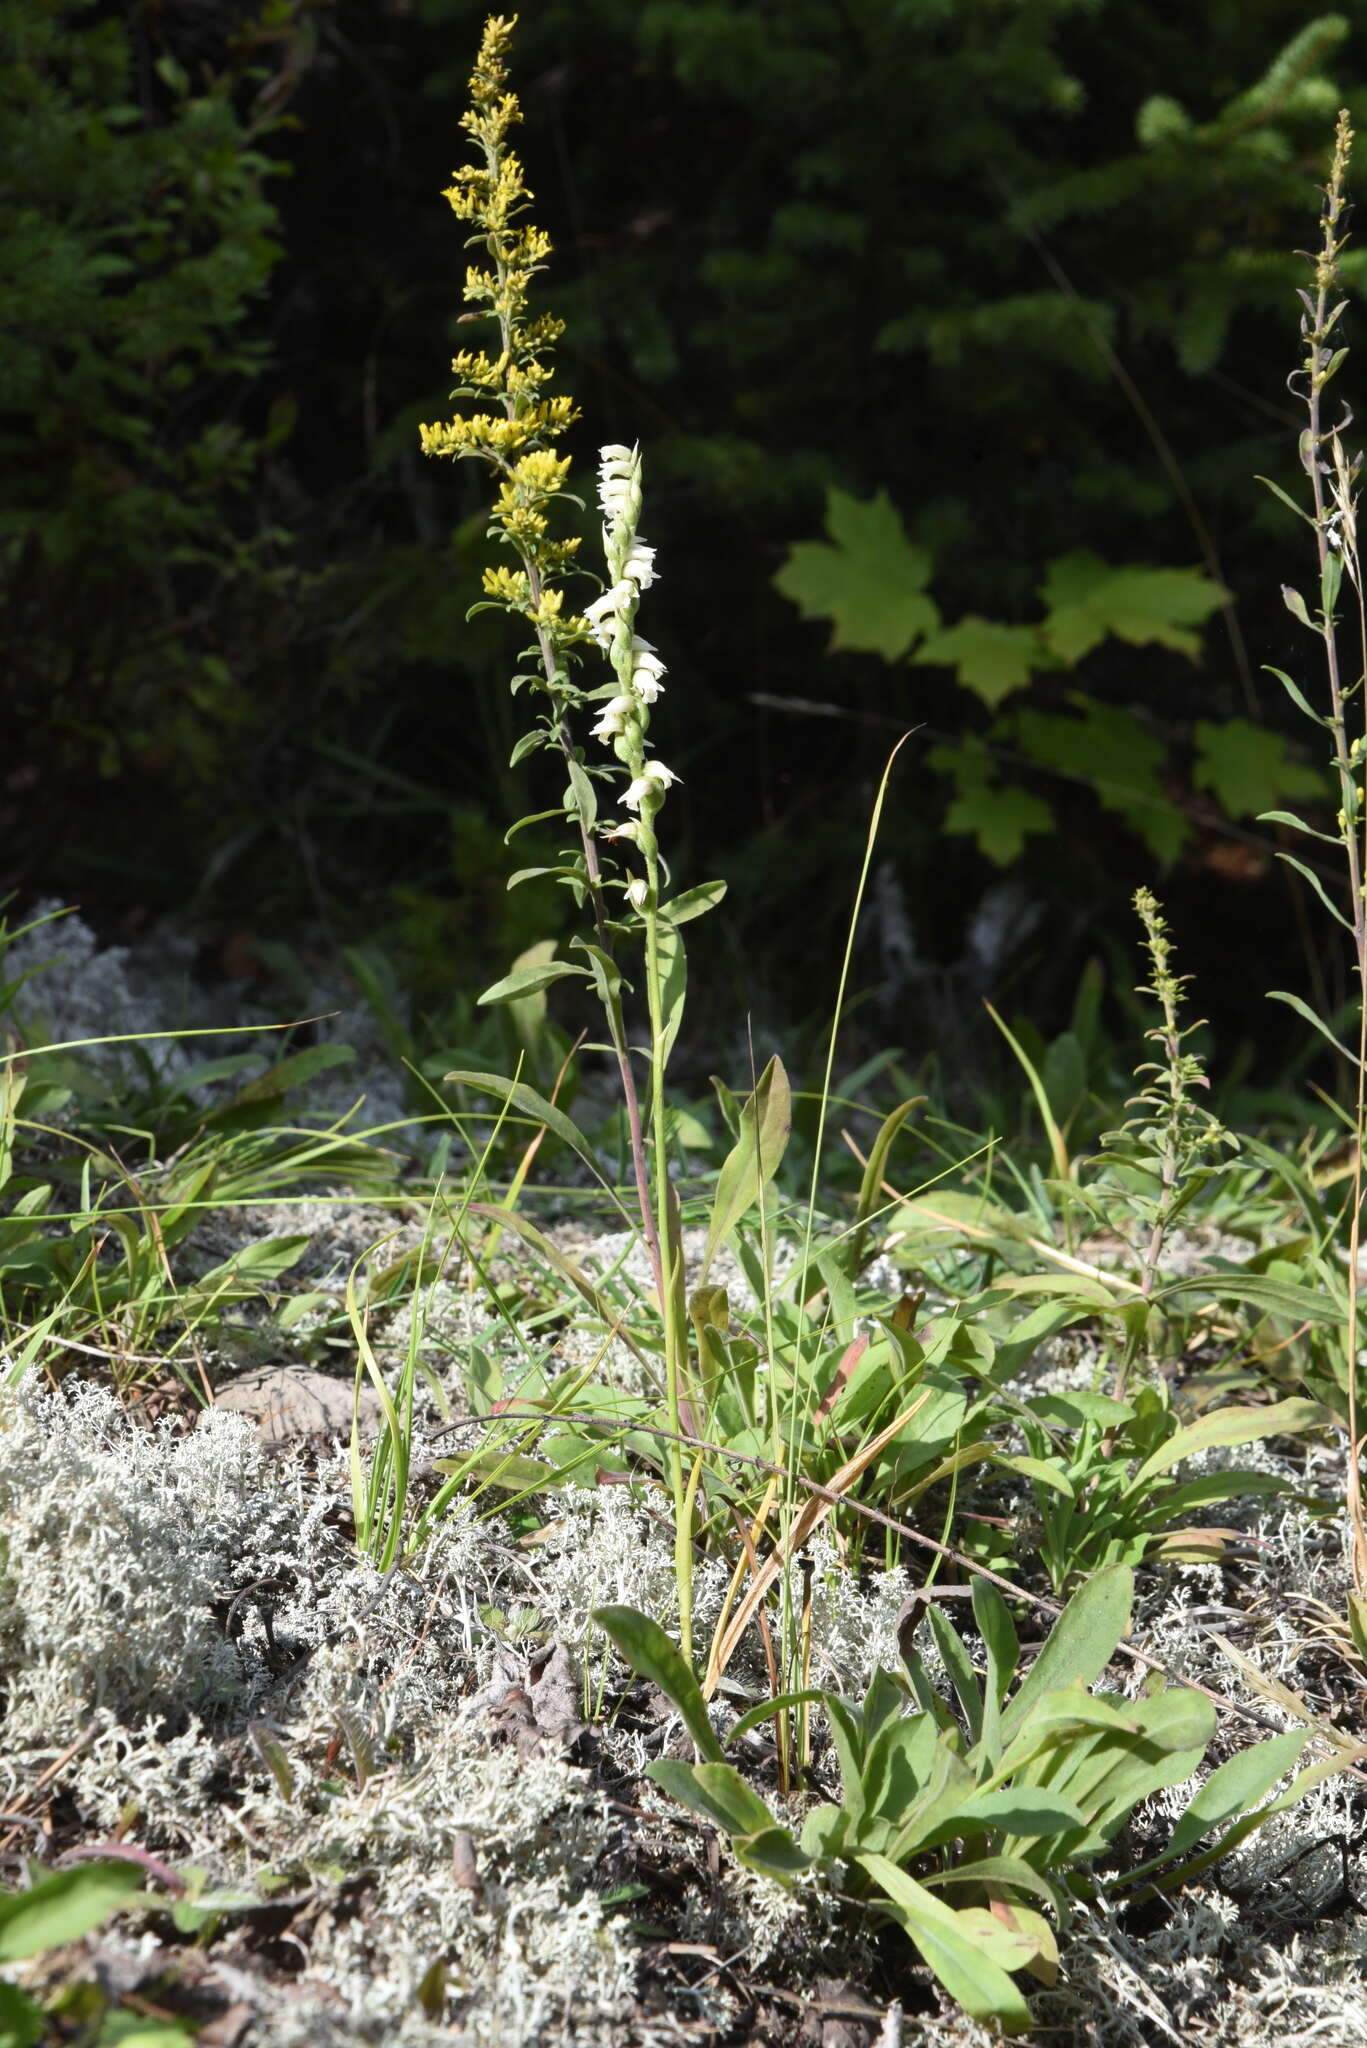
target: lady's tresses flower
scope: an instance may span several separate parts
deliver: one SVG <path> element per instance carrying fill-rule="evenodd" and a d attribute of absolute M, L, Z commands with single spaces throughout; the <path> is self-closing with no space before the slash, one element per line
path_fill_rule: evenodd
<path fill-rule="evenodd" d="M 639 813 L 639 828 L 653 849 L 653 820 L 675 775 L 660 763 L 646 758 L 646 736 L 651 708 L 662 693 L 665 665 L 650 642 L 635 633 L 634 622 L 641 593 L 656 581 L 655 552 L 636 532 L 642 501 L 640 451 L 614 443 L 601 450 L 599 496 L 604 519 L 603 539 L 610 587 L 587 607 L 583 616 L 596 641 L 607 650 L 617 677 L 617 691 L 602 708 L 592 733 L 611 746 L 631 777 L 623 798 L 626 809 Z"/>
<path fill-rule="evenodd" d="M 636 707 L 631 697 L 623 694 L 611 699 L 601 710 L 597 724 L 592 728 L 593 736 L 603 740 L 610 740 L 623 732 Z"/>
<path fill-rule="evenodd" d="M 633 641 L 632 687 L 646 705 L 654 705 L 663 689 L 662 677 L 666 672 L 666 667 L 654 650 L 650 643 L 636 636 Z"/>
<path fill-rule="evenodd" d="M 633 779 L 624 794 L 623 801 L 627 808 L 639 812 L 646 803 L 654 810 L 662 800 L 665 792 L 679 777 L 660 761 L 652 759 L 644 764 L 641 774 Z"/>
<path fill-rule="evenodd" d="M 635 540 L 629 551 L 622 570 L 623 579 L 634 583 L 640 591 L 649 588 L 657 579 L 657 573 L 654 568 L 655 548 Z"/>
<path fill-rule="evenodd" d="M 605 520 L 614 524 L 630 513 L 633 489 L 639 488 L 639 472 L 636 451 L 619 444 L 611 444 L 600 449 L 600 469 L 599 498 Z"/>
<path fill-rule="evenodd" d="M 638 590 L 635 584 L 624 579 L 617 583 L 586 607 L 583 615 L 590 625 L 594 638 L 601 647 L 611 647 L 620 614 L 633 605 L 638 595 Z"/>

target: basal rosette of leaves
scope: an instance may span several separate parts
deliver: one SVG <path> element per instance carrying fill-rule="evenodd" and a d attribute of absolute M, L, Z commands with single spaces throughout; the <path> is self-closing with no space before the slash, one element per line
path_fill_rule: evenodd
<path fill-rule="evenodd" d="M 970 701 L 978 729 L 927 746 L 925 761 L 949 786 L 943 829 L 972 838 L 986 858 L 1003 867 L 1018 860 L 1029 838 L 1056 832 L 1060 784 L 1083 785 L 1162 862 L 1175 861 L 1192 833 L 1194 793 L 1212 798 L 1229 821 L 1251 820 L 1287 801 L 1328 798 L 1328 781 L 1280 734 L 1245 717 L 1195 717 L 1183 733 L 1164 733 L 1141 708 L 1105 701 L 1088 691 L 1087 657 L 1110 641 L 1153 652 L 1145 658 L 1156 664 L 1172 654 L 1200 663 L 1203 628 L 1229 596 L 1202 568 L 1112 564 L 1081 547 L 1053 560 L 1038 596 L 1043 616 L 1032 622 L 1011 622 L 970 614 L 947 623 L 930 592 L 935 566 L 927 549 L 912 543 L 886 491 L 862 501 L 834 487 L 827 493 L 826 540 L 797 543 L 773 582 L 806 618 L 831 621 L 830 653 L 874 654 L 892 666 L 949 672 Z M 919 707 L 914 683 L 904 701 L 909 718 Z"/>
<path fill-rule="evenodd" d="M 1141 1882 L 1162 1891 L 1198 1876 L 1321 1779 L 1342 1768 L 1339 1756 L 1310 1763 L 1275 1798 L 1268 1795 L 1296 1764 L 1309 1737 L 1303 1729 L 1276 1735 L 1228 1759 L 1194 1791 L 1162 1848 L 1122 1870 L 1111 1860 L 1115 1839 L 1143 1800 L 1197 1772 L 1216 1728 L 1214 1705 L 1196 1691 L 1154 1683 L 1137 1698 L 1093 1690 L 1128 1630 L 1134 1590 L 1130 1569 L 1119 1563 L 1097 1573 L 1073 1596 L 1023 1677 L 1020 1643 L 1006 1601 L 980 1578 L 973 1581 L 971 1645 L 930 1597 L 926 1616 L 953 1698 L 940 1695 L 914 1647 L 899 1674 L 878 1670 L 861 1702 L 814 1689 L 764 1702 L 719 1737 L 691 1668 L 658 1624 L 628 1607 L 603 1607 L 594 1616 L 634 1671 L 661 1689 L 677 1707 L 700 1761 L 658 1758 L 647 1773 L 664 1791 L 726 1836 L 737 1859 L 785 1888 L 803 1880 L 825 1886 L 899 1926 L 947 1992 L 977 2019 L 1021 2034 L 1033 2021 L 1017 1975 L 1050 1985 L 1059 1971 L 1056 1930 L 1066 1927 L 1073 1898 L 1101 1892 L 1119 1896 Z M 797 1704 L 819 1704 L 829 1731 L 818 1796 L 801 1818 L 775 1812 L 726 1754 L 750 1732 Z"/>

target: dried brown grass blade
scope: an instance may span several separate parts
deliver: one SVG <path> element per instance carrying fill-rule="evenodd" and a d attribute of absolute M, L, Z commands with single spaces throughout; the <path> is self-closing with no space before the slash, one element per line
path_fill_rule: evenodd
<path fill-rule="evenodd" d="M 711 1697 L 754 1613 L 781 1572 L 851 1488 L 928 1401 L 931 1391 L 925 1388 L 914 1401 L 839 1468 L 820 1495 L 810 1495 L 785 1538 L 781 1538 L 752 1579 L 748 1591 L 723 1630 L 717 1632 L 702 1687 L 705 1699 Z"/>

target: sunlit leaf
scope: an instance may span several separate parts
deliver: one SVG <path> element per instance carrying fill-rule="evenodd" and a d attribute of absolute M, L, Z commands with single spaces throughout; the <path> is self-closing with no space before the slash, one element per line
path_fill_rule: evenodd
<path fill-rule="evenodd" d="M 1053 561 L 1042 592 L 1049 610 L 1042 629 L 1046 642 L 1060 658 L 1073 666 L 1107 637 L 1114 636 L 1134 645 L 1158 644 L 1196 659 L 1200 649 L 1200 636 L 1195 630 L 1225 601 L 1226 592 L 1202 570 L 1110 565 L 1085 549 Z"/>
<path fill-rule="evenodd" d="M 99 1925 L 122 1899 L 140 1885 L 142 1873 L 133 1862 L 91 1861 L 44 1878 L 17 1893 L 0 1896 L 0 1964 L 13 1963 L 76 1940 Z"/>
<path fill-rule="evenodd" d="M 894 661 L 940 622 L 935 604 L 924 592 L 931 570 L 930 555 L 907 540 L 900 516 L 885 491 L 864 502 L 832 486 L 827 495 L 826 527 L 831 544 L 807 541 L 794 546 L 774 579 L 775 587 L 797 605 L 804 617 L 832 620 L 831 649 L 872 652 Z"/>
<path fill-rule="evenodd" d="M 993 710 L 1006 697 L 1029 682 L 1033 667 L 1053 665 L 1035 628 L 1005 624 L 969 614 L 953 626 L 930 635 L 915 652 L 916 665 L 942 665 L 956 668 L 959 682 Z"/>
<path fill-rule="evenodd" d="M 656 1621 L 627 1606 L 613 1605 L 595 1609 L 592 1618 L 605 1632 L 635 1671 L 655 1684 L 676 1706 L 699 1753 L 711 1763 L 725 1764 L 722 1746 L 711 1725 L 698 1681 L 680 1650 Z M 772 1819 L 765 1809 L 765 1821 Z"/>
<path fill-rule="evenodd" d="M 941 745 L 927 751 L 927 765 L 952 777 L 956 792 L 944 818 L 944 830 L 952 834 L 974 837 L 982 854 L 999 866 L 1008 866 L 1019 858 L 1027 836 L 1052 834 L 1054 817 L 1045 801 L 1028 791 L 999 782 L 994 761 L 979 743 L 971 740 L 955 746 Z"/>

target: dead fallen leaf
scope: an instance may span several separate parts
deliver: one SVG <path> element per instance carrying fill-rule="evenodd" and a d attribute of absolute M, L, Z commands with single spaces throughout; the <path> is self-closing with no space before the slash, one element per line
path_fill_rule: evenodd
<path fill-rule="evenodd" d="M 456 1885 L 478 1896 L 483 1892 L 483 1886 L 473 1839 L 467 1831 L 459 1830 L 454 1837 L 452 1851 L 452 1875 Z"/>
<path fill-rule="evenodd" d="M 353 1384 L 310 1368 L 292 1366 L 259 1368 L 226 1385 L 216 1394 L 216 1406 L 254 1418 L 262 1442 L 276 1446 L 310 1437 L 349 1438 L 352 1426 Z M 367 1385 L 361 1394 L 361 1425 L 363 1435 L 373 1434 L 379 1427 L 380 1409 L 377 1392 Z"/>
<path fill-rule="evenodd" d="M 500 1642 L 495 1652 L 495 1669 L 488 1684 L 470 1702 L 467 1711 L 484 1715 L 521 1753 L 531 1755 L 546 1749 L 569 1749 L 583 1731 L 579 1683 L 566 1647 L 557 1640 L 525 1652 Z"/>

